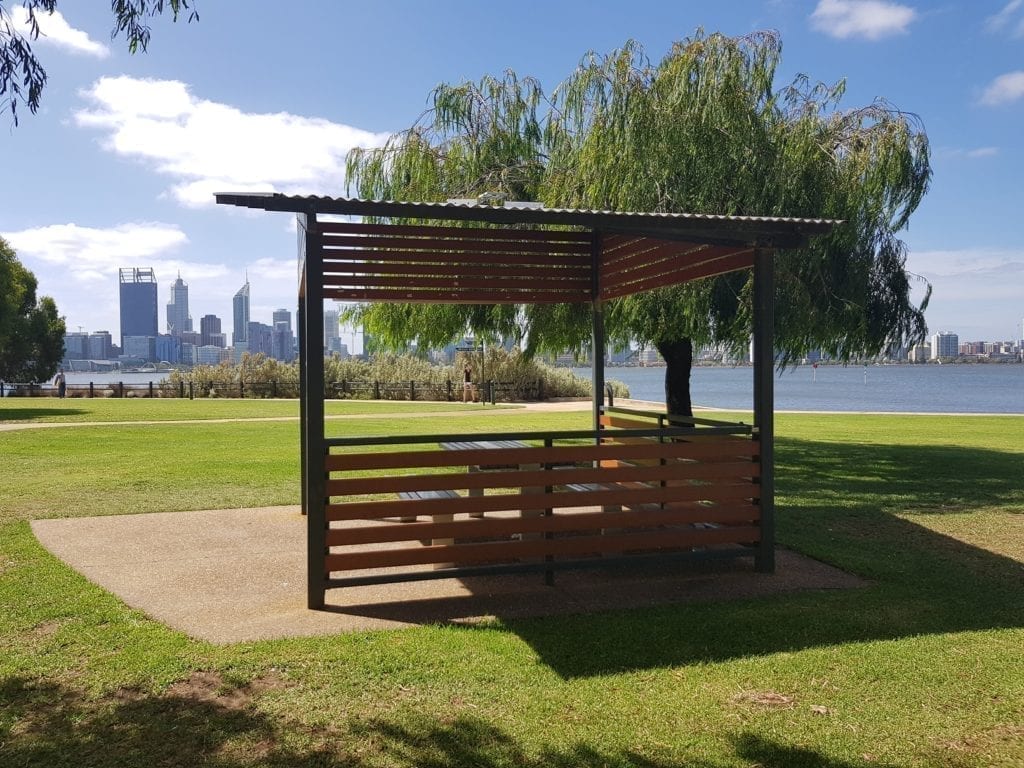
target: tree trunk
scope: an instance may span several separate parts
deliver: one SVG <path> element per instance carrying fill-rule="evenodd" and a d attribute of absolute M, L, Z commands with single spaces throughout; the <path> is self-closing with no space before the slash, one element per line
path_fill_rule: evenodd
<path fill-rule="evenodd" d="M 666 362 L 665 389 L 667 412 L 673 415 L 692 416 L 692 405 L 690 391 L 690 378 L 693 359 L 693 347 L 691 339 L 678 339 L 678 340 L 658 342 L 655 346 Z"/>

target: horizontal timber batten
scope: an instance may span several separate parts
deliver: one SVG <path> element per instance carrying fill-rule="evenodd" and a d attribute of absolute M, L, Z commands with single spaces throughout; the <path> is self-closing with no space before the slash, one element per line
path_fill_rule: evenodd
<path fill-rule="evenodd" d="M 591 297 L 589 292 L 577 292 L 571 293 L 555 291 L 544 293 L 525 291 L 520 293 L 500 292 L 487 292 L 480 290 L 460 292 L 446 290 L 422 291 L 339 289 L 324 289 L 324 298 L 342 301 L 373 302 L 472 304 L 487 304 L 566 303 L 570 304 L 589 302 Z"/>
<path fill-rule="evenodd" d="M 349 570 L 449 563 L 469 563 L 542 557 L 595 555 L 643 550 L 663 550 L 672 548 L 706 546 L 737 543 L 754 544 L 759 540 L 759 529 L 755 526 L 693 529 L 683 531 L 667 530 L 650 533 L 572 537 L 561 539 L 526 540 L 472 544 L 457 544 L 327 555 L 324 563 L 329 573 Z"/>
<path fill-rule="evenodd" d="M 325 289 L 361 287 L 387 289 L 392 288 L 442 288 L 454 290 L 467 288 L 507 290 L 559 290 L 572 289 L 584 292 L 588 289 L 589 281 L 585 278 L 578 278 L 571 275 L 559 275 L 555 272 L 548 278 L 523 277 L 495 272 L 492 277 L 463 277 L 454 272 L 451 276 L 429 277 L 417 275 L 413 276 L 360 276 L 326 275 L 324 281 Z"/>
<path fill-rule="evenodd" d="M 501 266 L 521 265 L 532 266 L 549 266 L 553 268 L 570 268 L 591 270 L 591 261 L 589 257 L 570 254 L 559 254 L 553 257 L 549 254 L 491 253 L 474 252 L 470 253 L 455 253 L 439 251 L 383 250 L 368 249 L 325 249 L 323 253 L 325 265 L 330 266 L 335 262 L 356 260 L 363 261 L 457 264 L 489 264 Z"/>
<path fill-rule="evenodd" d="M 510 265 L 456 264 L 449 262 L 422 263 L 367 261 L 360 260 L 350 261 L 334 259 L 327 259 L 324 264 L 325 280 L 335 273 L 377 275 L 425 275 L 430 276 L 439 274 L 439 266 L 446 271 L 457 271 L 459 276 L 493 276 L 501 274 L 517 277 L 555 277 L 563 279 L 570 278 L 590 282 L 590 266 L 554 265 L 516 265 L 514 269 L 502 269 Z"/>
<path fill-rule="evenodd" d="M 536 241 L 553 242 L 590 243 L 593 236 L 589 233 L 576 230 L 538 229 L 505 229 L 474 227 L 459 227 L 436 225 L 368 224 L 363 223 L 321 222 L 317 226 L 321 232 L 328 233 L 414 237 L 436 239 L 473 239 L 503 241 Z"/>
<path fill-rule="evenodd" d="M 526 241 L 518 242 L 464 239 L 379 237 L 371 236 L 355 236 L 324 234 L 320 239 L 324 248 L 341 249 L 346 248 L 361 249 L 385 249 L 420 250 L 425 252 L 476 253 L 519 253 L 552 255 L 589 254 L 591 250 L 590 242 L 583 243 L 540 241 Z"/>
<path fill-rule="evenodd" d="M 681 269 L 676 272 L 632 283 L 626 283 L 620 286 L 601 292 L 601 298 L 605 300 L 631 295 L 661 287 L 666 287 L 677 284 L 740 270 L 752 266 L 754 257 L 753 252 L 749 252 L 712 261 L 708 263 Z"/>
<path fill-rule="evenodd" d="M 330 528 L 327 533 L 328 547 L 355 546 L 370 544 L 445 539 L 474 539 L 509 537 L 517 534 L 593 532 L 611 528 L 644 527 L 706 523 L 713 515 L 715 524 L 751 524 L 757 522 L 758 506 L 748 504 L 714 508 L 712 516 L 707 508 L 694 506 L 649 510 L 624 510 L 620 512 L 580 512 L 570 515 L 559 515 L 518 518 L 474 517 L 445 522 L 420 521 L 358 527 Z"/>

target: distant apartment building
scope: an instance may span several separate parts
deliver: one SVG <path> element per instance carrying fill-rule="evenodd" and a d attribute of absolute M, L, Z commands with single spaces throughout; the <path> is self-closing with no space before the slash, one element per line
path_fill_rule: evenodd
<path fill-rule="evenodd" d="M 932 357 L 930 344 L 921 343 L 913 346 L 908 353 L 908 360 L 913 363 L 920 363 L 929 361 Z"/>
<path fill-rule="evenodd" d="M 158 333 L 158 318 L 157 303 L 158 289 L 154 271 L 150 268 L 120 268 L 119 273 L 120 330 L 122 350 L 126 345 L 126 338 L 131 337 L 146 337 L 155 338 Z"/>
<path fill-rule="evenodd" d="M 340 313 L 336 308 L 335 310 L 324 310 L 324 348 L 325 354 L 335 353 L 339 351 L 340 341 Z"/>
<path fill-rule="evenodd" d="M 154 347 L 154 354 L 156 362 L 164 362 L 173 364 L 177 364 L 181 362 L 181 350 L 182 344 L 181 337 L 169 334 L 161 334 L 156 337 Z"/>
<path fill-rule="evenodd" d="M 221 361 L 221 355 L 225 350 L 220 347 L 212 345 L 205 345 L 195 348 L 195 363 L 199 365 L 218 365 Z"/>
<path fill-rule="evenodd" d="M 957 357 L 959 352 L 959 342 L 958 335 L 954 333 L 944 332 L 934 334 L 931 338 L 931 357 L 934 359 L 945 359 Z"/>
<path fill-rule="evenodd" d="M 166 307 L 167 334 L 174 336 L 180 336 L 184 333 L 192 331 L 192 319 L 189 313 L 188 286 L 182 279 L 179 273 L 177 278 L 170 288 L 170 299 Z"/>

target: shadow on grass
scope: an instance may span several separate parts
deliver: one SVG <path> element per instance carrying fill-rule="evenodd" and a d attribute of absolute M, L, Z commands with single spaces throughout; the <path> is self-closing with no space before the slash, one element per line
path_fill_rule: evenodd
<path fill-rule="evenodd" d="M 927 446 L 874 446 L 789 440 L 778 441 L 778 538 L 783 544 L 873 581 L 868 589 L 810 592 L 745 601 L 680 605 L 646 610 L 507 622 L 508 627 L 532 646 L 544 663 L 566 678 L 756 655 L 853 642 L 890 639 L 925 634 L 1024 626 L 1024 603 L 1019 596 L 1024 579 L 1024 563 L 959 541 L 895 515 L 902 510 L 929 515 L 954 510 L 960 513 L 1024 505 L 1024 490 L 1020 478 L 1021 454 L 980 449 Z"/>
<path fill-rule="evenodd" d="M 597 768 L 601 766 L 630 766 L 642 768 L 717 768 L 734 762 L 649 757 L 632 750 L 604 750 L 579 742 L 569 745 L 547 745 L 530 752 L 503 729 L 478 717 L 457 717 L 440 720 L 417 714 L 395 721 L 377 718 L 318 729 L 290 719 L 274 718 L 257 711 L 251 697 L 227 690 L 217 696 L 172 694 L 148 695 L 132 690 L 92 700 L 62 686 L 14 678 L 0 683 L 0 764 L 14 766 L 88 766 L 95 768 L 132 765 L 188 766 L 213 765 L 228 768 L 247 766 L 367 766 L 385 764 L 426 768 L 519 766 L 523 768 Z M 743 732 L 722 749 L 759 765 L 804 768 L 852 768 L 852 763 L 828 758 L 811 749 L 780 744 Z"/>
<path fill-rule="evenodd" d="M 77 408 L 58 408 L 36 407 L 1 407 L 0 412 L 0 422 L 7 421 L 26 421 L 55 416 L 64 417 L 83 414 L 88 411 Z"/>

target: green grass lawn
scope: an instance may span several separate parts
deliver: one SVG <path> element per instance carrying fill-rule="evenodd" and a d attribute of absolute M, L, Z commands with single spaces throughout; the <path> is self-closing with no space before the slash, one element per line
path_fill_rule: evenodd
<path fill-rule="evenodd" d="M 751 766 L 1008 766 L 1024 764 L 1024 418 L 825 415 L 778 416 L 778 537 L 784 544 L 868 578 L 867 588 L 538 619 L 218 646 L 194 641 L 133 611 L 48 555 L 32 538 L 27 518 L 292 503 L 298 500 L 297 424 L 292 422 L 194 423 L 182 425 L 104 426 L 0 432 L 0 765 L 86 766 L 158 765 L 275 766 L 645 766 L 649 768 Z M 534 414 L 520 411 L 460 416 L 459 430 L 570 428 L 587 424 L 587 413 Z M 395 421 L 395 417 L 330 421 L 331 434 L 431 433 L 452 431 L 449 415 Z M 150 420 L 163 401 L 136 401 L 134 418 Z"/>
<path fill-rule="evenodd" d="M 172 398 L 138 399 L 28 398 L 0 398 L 0 424 L 44 422 L 113 422 L 280 418 L 288 417 L 299 418 L 299 404 L 297 400 L 184 399 Z M 379 414 L 478 411 L 515 408 L 521 406 L 504 404 L 494 407 L 488 405 L 439 402 L 330 400 L 325 403 L 328 416 L 364 414 Z"/>

